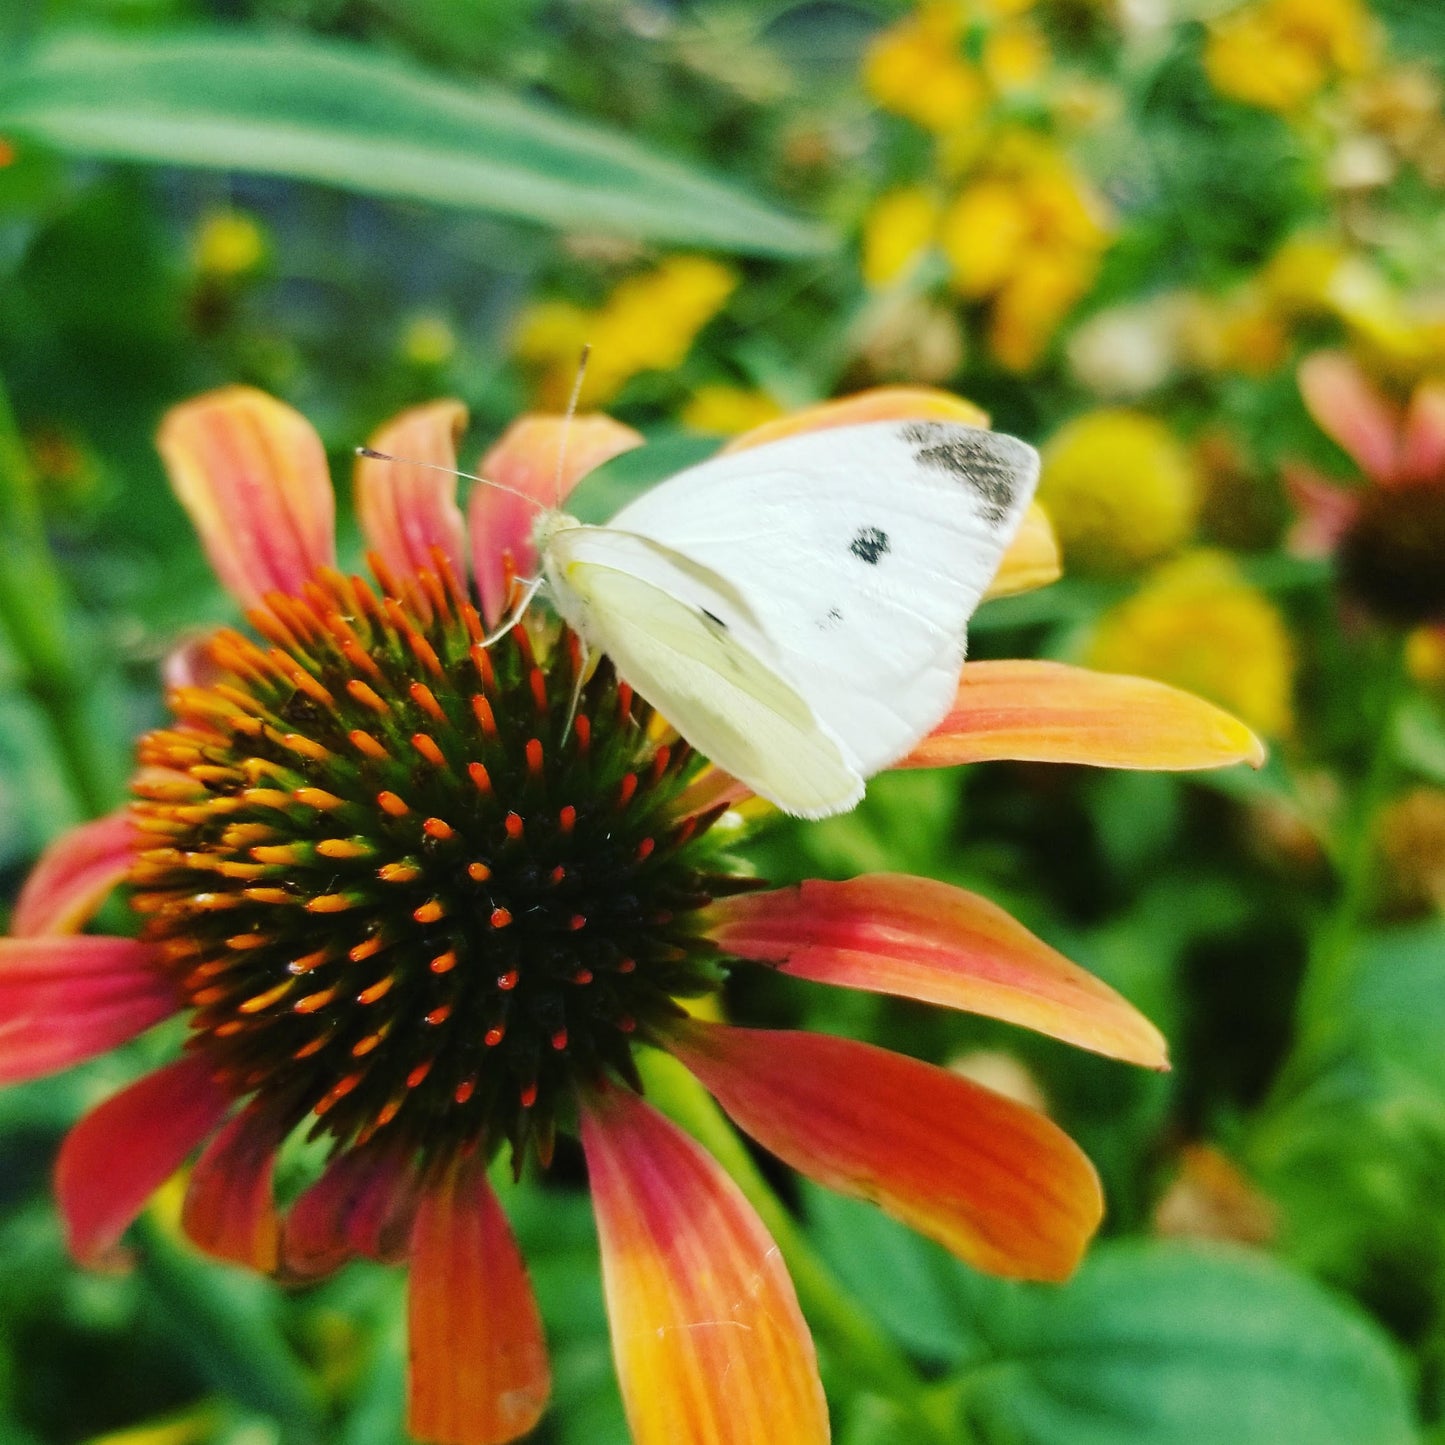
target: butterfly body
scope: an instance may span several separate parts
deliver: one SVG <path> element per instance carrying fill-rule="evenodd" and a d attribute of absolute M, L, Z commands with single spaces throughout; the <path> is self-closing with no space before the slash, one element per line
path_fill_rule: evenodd
<path fill-rule="evenodd" d="M 540 517 L 534 534 L 544 576 L 558 614 L 706 756 L 786 811 L 811 818 L 845 810 L 860 800 L 867 777 L 905 754 L 941 719 L 952 702 L 965 649 L 966 626 L 1029 502 L 1037 476 L 1037 456 L 1027 445 L 997 433 L 941 422 L 885 422 L 805 434 L 704 462 L 656 486 L 599 528 L 553 511 Z"/>

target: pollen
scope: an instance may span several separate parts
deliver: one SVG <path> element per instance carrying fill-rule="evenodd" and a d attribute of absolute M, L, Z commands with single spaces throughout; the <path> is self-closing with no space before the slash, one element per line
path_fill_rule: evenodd
<path fill-rule="evenodd" d="M 344 1148 L 384 1133 L 432 1168 L 471 1150 L 546 1160 L 570 1095 L 608 1076 L 634 1082 L 633 1045 L 678 1012 L 679 1000 L 715 989 L 721 972 L 699 916 L 715 896 L 752 885 L 729 874 L 721 846 L 683 799 L 706 765 L 602 662 L 585 675 L 582 647 L 559 623 L 518 626 L 487 647 L 478 611 L 455 579 L 440 572 L 370 582 L 323 570 L 296 596 L 272 595 L 248 617 L 264 644 L 224 631 L 211 642 L 214 683 L 176 691 L 177 721 L 143 739 L 132 814 L 153 843 L 133 866 L 134 910 L 191 1009 L 192 1042 L 239 1101 L 257 1100 Z"/>

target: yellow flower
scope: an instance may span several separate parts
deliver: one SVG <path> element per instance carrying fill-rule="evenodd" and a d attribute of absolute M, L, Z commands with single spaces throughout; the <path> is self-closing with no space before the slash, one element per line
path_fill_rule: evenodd
<path fill-rule="evenodd" d="M 710 384 L 699 387 L 681 410 L 680 419 L 683 425 L 691 430 L 718 435 L 736 435 L 782 416 L 784 409 L 776 399 L 762 391 L 724 384 Z"/>
<path fill-rule="evenodd" d="M 633 376 L 646 371 L 675 369 L 685 359 L 701 329 L 719 312 L 736 284 L 736 274 L 721 264 L 702 256 L 676 256 L 621 282 L 600 308 L 590 311 L 566 302 L 551 301 L 534 304 L 521 317 L 513 340 L 517 358 L 539 370 L 537 393 L 543 406 L 562 407 L 572 390 L 583 344 L 591 345 L 591 354 L 578 403 L 584 407 L 600 405 L 614 396 Z"/>
<path fill-rule="evenodd" d="M 990 31 L 982 44 L 981 67 L 991 87 L 1000 92 L 1025 89 L 1037 83 L 1048 66 L 1050 56 L 1044 37 L 1033 24 L 1027 21 L 1018 21 L 998 25 Z"/>
<path fill-rule="evenodd" d="M 1009 179 L 983 177 L 960 191 L 941 218 L 939 237 L 943 252 L 949 263 L 951 283 L 960 294 L 972 300 L 993 293 L 1010 277 L 1032 229 L 1033 220 L 1021 187 Z"/>
<path fill-rule="evenodd" d="M 874 288 L 890 285 L 908 273 L 933 243 L 938 230 L 940 209 L 937 198 L 930 189 L 920 186 L 905 186 L 886 191 L 873 205 L 864 220 L 862 240 L 862 270 L 865 283 Z"/>
<path fill-rule="evenodd" d="M 422 313 L 412 318 L 403 331 L 401 339 L 401 352 L 406 361 L 417 367 L 432 368 L 441 366 L 453 358 L 457 349 L 457 338 L 448 320 L 437 313 Z"/>
<path fill-rule="evenodd" d="M 232 210 L 210 212 L 202 221 L 194 240 L 193 253 L 195 267 L 202 275 L 224 279 L 241 276 L 255 270 L 265 257 L 267 246 L 265 234 L 258 222 L 246 213 Z"/>
<path fill-rule="evenodd" d="M 924 128 L 941 134 L 960 129 L 974 120 L 986 101 L 985 84 L 977 72 L 963 60 L 957 49 L 965 18 L 961 5 L 945 3 L 926 3 L 905 19 L 881 32 L 869 47 L 863 65 L 863 87 L 882 108 L 910 119 Z"/>
<path fill-rule="evenodd" d="M 1174 550 L 1191 535 L 1200 502 L 1197 476 L 1188 452 L 1162 423 L 1137 411 L 1103 408 L 1077 417 L 1063 428 L 1044 449 L 1040 496 L 1056 528 L 1068 565 L 1100 572 L 1129 572 Z"/>
<path fill-rule="evenodd" d="M 1218 92 L 1233 99 L 1284 113 L 1296 111 L 1335 78 L 1363 73 L 1374 57 L 1377 36 L 1369 12 L 1359 0 L 1258 0 L 1232 11 L 1211 25 L 1204 58 L 1206 71 Z"/>
<path fill-rule="evenodd" d="M 1293 646 L 1283 618 L 1269 598 L 1246 581 L 1231 557 L 1221 552 L 1198 550 L 1161 566 L 1134 596 L 1107 612 L 1099 623 L 1087 657 L 1088 665 L 1103 670 L 1147 677 L 1189 689 L 1230 710 L 1266 736 L 1286 736 L 1292 727 Z"/>
<path fill-rule="evenodd" d="M 1445 688 L 1445 631 L 1437 627 L 1423 626 L 1412 631 L 1406 640 L 1405 663 L 1410 676 L 1421 685 L 1435 689 Z"/>

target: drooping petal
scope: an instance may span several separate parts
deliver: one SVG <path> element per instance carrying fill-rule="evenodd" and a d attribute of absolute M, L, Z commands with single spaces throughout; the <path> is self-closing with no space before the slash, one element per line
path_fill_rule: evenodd
<path fill-rule="evenodd" d="M 1103 1198 L 1094 1168 L 1072 1140 L 1042 1115 L 949 1071 L 855 1041 L 804 1032 L 753 1030 L 689 1021 L 671 1029 L 667 1046 L 692 1070 L 739 1126 L 791 1166 L 828 1187 L 869 1200 L 981 1270 L 1019 1278 L 1057 1281 L 1071 1275 L 1103 1214 Z"/>
<path fill-rule="evenodd" d="M 762 424 L 734 438 L 723 448 L 723 452 L 735 452 L 805 432 L 891 420 L 928 420 L 951 421 L 977 427 L 988 427 L 988 414 L 972 403 L 937 388 L 908 386 L 883 386 L 814 405 Z"/>
<path fill-rule="evenodd" d="M 412 1238 L 408 1312 L 410 1347 L 408 1430 L 415 1439 L 455 1445 L 501 1445 L 527 1432 L 541 1416 L 550 1392 L 550 1375 L 540 1317 L 514 1236 L 479 1164 L 474 1159 L 451 1167 L 420 1199 Z"/>
<path fill-rule="evenodd" d="M 626 1410 L 635 1445 L 676 1445 L 683 1441 L 722 1445 L 822 1445 L 830 1435 L 813 1345 L 779 1252 L 739 1189 L 701 1147 L 635 1095 L 610 1088 L 585 1104 L 581 1130 L 599 1228 L 604 1281 L 614 1353 Z"/>
<path fill-rule="evenodd" d="M 1401 480 L 1445 487 L 1445 381 L 1432 380 L 1420 383 L 1413 394 L 1407 413 L 1400 468 Z"/>
<path fill-rule="evenodd" d="M 246 608 L 254 606 L 272 589 L 296 595 L 316 569 L 334 562 L 334 499 L 322 443 L 308 422 L 291 408 L 254 388 L 234 386 L 215 391 L 173 408 L 162 421 L 157 442 L 177 495 L 188 512 L 218 577 Z"/>
<path fill-rule="evenodd" d="M 514 422 L 480 462 L 479 475 L 498 486 L 476 485 L 469 500 L 469 525 L 473 568 L 486 619 L 492 625 L 502 617 L 508 602 L 506 560 L 509 554 L 515 576 L 531 576 L 538 564 L 530 536 L 540 509 L 557 507 L 585 475 L 612 458 L 643 443 L 641 434 L 601 413 L 575 416 L 527 415 Z"/>
<path fill-rule="evenodd" d="M 1296 513 L 1296 520 L 1289 533 L 1288 548 L 1303 557 L 1328 557 L 1335 551 L 1359 514 L 1361 491 L 1331 481 L 1310 467 L 1294 462 L 1285 462 L 1281 469 L 1288 495 Z"/>
<path fill-rule="evenodd" d="M 986 592 L 985 599 L 1014 595 L 1050 585 L 1062 575 L 1062 561 L 1057 539 L 1046 512 L 1038 503 L 1031 503 Z"/>
<path fill-rule="evenodd" d="M 841 882 L 810 880 L 787 888 L 718 900 L 710 909 L 709 935 L 724 953 L 776 966 L 782 972 L 813 981 L 909 998 L 1001 1019 L 1111 1057 L 1153 1068 L 1167 1068 L 1167 1045 L 1157 1029 L 1120 995 L 1049 947 L 997 905 L 973 893 L 936 880 L 879 873 Z"/>
<path fill-rule="evenodd" d="M 174 988 L 155 964 L 156 952 L 151 945 L 124 938 L 50 935 L 24 939 L 0 938 L 0 1084 L 43 1076 L 107 1052 L 175 1013 L 179 1005 Z"/>
<path fill-rule="evenodd" d="M 1352 359 L 1341 352 L 1323 351 L 1309 356 L 1301 363 L 1298 376 L 1301 393 L 1316 424 L 1354 458 L 1366 475 L 1378 483 L 1389 483 L 1397 477 L 1400 419 L 1393 405 L 1380 394 Z"/>
<path fill-rule="evenodd" d="M 284 1134 L 274 1115 L 253 1106 L 236 1115 L 216 1134 L 197 1161 L 188 1183 L 182 1215 L 183 1228 L 195 1244 L 212 1256 L 265 1273 L 274 1272 L 278 1261 L 279 1222 L 273 1199 L 273 1178 L 276 1153 Z"/>
<path fill-rule="evenodd" d="M 210 648 L 215 634 L 210 632 L 191 636 L 175 645 L 162 660 L 161 669 L 162 682 L 169 692 L 183 688 L 208 687 L 224 677 L 224 670 L 215 661 Z"/>
<path fill-rule="evenodd" d="M 964 665 L 954 706 L 937 727 L 897 767 L 937 767 L 1004 759 L 1147 770 L 1194 770 L 1247 762 L 1259 768 L 1267 757 L 1264 744 L 1245 724 L 1211 703 L 1157 681 L 1039 660 L 976 661 Z"/>
<path fill-rule="evenodd" d="M 293 1279 L 310 1279 L 325 1276 L 356 1255 L 388 1263 L 398 1263 L 407 1255 L 418 1199 L 417 1179 L 402 1151 L 374 1146 L 346 1149 L 331 1160 L 318 1180 L 297 1199 L 284 1222 L 281 1250 L 282 1268 Z"/>
<path fill-rule="evenodd" d="M 22 888 L 11 921 L 11 933 L 17 937 L 74 933 L 83 928 L 109 893 L 123 879 L 135 855 L 136 833 L 128 811 L 120 811 L 81 825 L 60 836 L 45 849 Z"/>
<path fill-rule="evenodd" d="M 405 578 L 423 570 L 435 570 L 432 548 L 442 551 L 457 579 L 465 577 L 465 525 L 457 499 L 457 477 L 446 473 L 456 469 L 456 445 L 467 423 L 467 408 L 457 400 L 443 400 L 415 407 L 396 417 L 370 437 L 369 448 L 399 458 L 393 462 L 358 456 L 354 477 L 354 492 L 358 519 L 368 543 L 397 578 Z"/>
<path fill-rule="evenodd" d="M 137 1081 L 84 1116 L 65 1138 L 57 1158 L 55 1179 L 57 1198 L 72 1255 L 81 1263 L 94 1265 L 109 1254 L 152 1194 L 223 1119 L 232 1099 L 213 1081 L 209 1066 L 198 1056 L 188 1056 Z"/>

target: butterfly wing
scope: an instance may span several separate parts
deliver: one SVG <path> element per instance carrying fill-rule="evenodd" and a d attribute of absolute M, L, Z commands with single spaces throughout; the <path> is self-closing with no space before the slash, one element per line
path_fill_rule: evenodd
<path fill-rule="evenodd" d="M 965 646 L 967 620 L 985 592 L 1032 496 L 1038 473 L 1038 455 L 1024 443 L 998 433 L 942 422 L 887 422 L 810 433 L 710 460 L 655 487 L 617 514 L 610 528 L 639 535 L 724 579 L 765 640 L 766 655 L 840 743 L 853 769 L 866 777 L 904 754 L 945 715 L 954 695 Z"/>
<path fill-rule="evenodd" d="M 720 767 L 789 813 L 816 818 L 852 807 L 862 796 L 864 783 L 835 738 L 769 657 L 770 645 L 726 580 L 641 538 L 607 528 L 575 526 L 556 533 L 546 555 L 548 574 L 559 610 L 573 628 L 611 658 L 619 674 L 660 710 L 685 738 Z"/>

